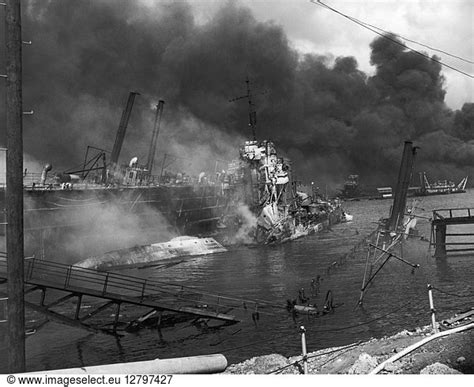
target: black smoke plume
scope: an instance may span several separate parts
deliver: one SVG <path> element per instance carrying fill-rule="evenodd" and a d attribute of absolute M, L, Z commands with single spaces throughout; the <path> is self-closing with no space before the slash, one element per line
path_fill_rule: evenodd
<path fill-rule="evenodd" d="M 339 186 L 347 174 L 358 173 L 364 182 L 382 185 L 394 184 L 396 178 L 404 140 L 411 140 L 421 147 L 416 162 L 417 170 L 426 171 L 432 179 L 447 178 L 455 180 L 473 172 L 471 164 L 474 154 L 474 104 L 465 104 L 461 111 L 452 112 L 445 104 L 444 79 L 441 66 L 389 40 L 378 37 L 371 44 L 371 59 L 376 74 L 370 76 L 361 71 L 354 57 L 331 58 L 319 55 L 301 55 L 292 48 L 282 28 L 274 23 L 256 21 L 250 10 L 234 2 L 225 2 L 210 20 L 195 20 L 191 6 L 183 2 L 158 1 L 149 7 L 137 1 L 117 0 L 43 1 L 24 1 L 23 37 L 34 45 L 24 47 L 24 107 L 35 111 L 35 115 L 26 117 L 24 125 L 25 152 L 40 163 L 51 162 L 57 171 L 81 164 L 86 146 L 91 145 L 111 150 L 122 111 L 129 91 L 139 91 L 121 156 L 124 162 L 137 155 L 145 163 L 153 124 L 154 106 L 160 98 L 166 101 L 158 148 L 157 161 L 167 152 L 200 161 L 212 159 L 226 160 L 237 156 L 238 144 L 252 136 L 248 127 L 248 105 L 245 99 L 229 104 L 229 99 L 246 94 L 244 79 L 249 76 L 254 88 L 258 117 L 257 138 L 274 140 L 293 162 L 293 169 L 299 179 Z M 195 161 L 188 163 L 196 168 L 205 168 Z M 0 143 L 6 141 L 3 131 Z"/>

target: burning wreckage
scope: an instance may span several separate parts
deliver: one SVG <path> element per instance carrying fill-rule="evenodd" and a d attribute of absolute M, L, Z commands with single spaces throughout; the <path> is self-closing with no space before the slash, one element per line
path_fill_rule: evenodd
<path fill-rule="evenodd" d="M 330 225 L 352 218 L 343 211 L 339 201 L 328 201 L 315 194 L 310 195 L 297 189 L 296 184 L 291 181 L 290 165 L 282 158 L 278 156 L 273 141 L 247 141 L 240 149 L 240 159 L 231 163 L 227 172 L 223 171 L 219 176 L 220 182 L 221 194 L 227 204 L 216 226 L 223 241 L 235 243 L 256 243 L 260 244 L 281 243 L 321 231 Z M 203 255 L 227 251 L 215 238 L 208 236 L 203 238 L 193 237 L 178 237 L 166 242 L 107 252 L 100 256 L 90 257 L 75 266 L 104 270 L 128 266 L 154 265 L 161 261 L 186 256 Z M 204 184 L 213 184 L 208 181 Z"/>
<path fill-rule="evenodd" d="M 254 140 L 248 141 L 240 148 L 240 160 L 234 163 L 229 170 L 229 175 L 233 181 L 233 200 L 246 205 L 256 217 L 255 225 L 250 232 L 255 242 L 264 244 L 284 242 L 320 231 L 332 224 L 347 220 L 351 217 L 344 212 L 339 201 L 327 201 L 314 192 L 303 192 L 292 179 L 290 165 L 283 158 L 278 156 L 274 143 L 267 140 L 259 142 Z"/>
<path fill-rule="evenodd" d="M 120 123 L 110 159 L 103 149 L 88 146 L 83 167 L 79 169 L 53 174 L 51 164 L 46 164 L 42 174 L 25 173 L 23 180 L 25 204 L 25 232 L 29 254 L 42 257 L 70 254 L 70 243 L 64 243 L 72 234 L 77 241 L 85 234 L 88 238 L 94 224 L 100 223 L 100 214 L 111 207 L 118 213 L 116 221 L 121 223 L 131 215 L 139 218 L 145 229 L 152 230 L 158 213 L 167 223 L 172 235 L 208 237 L 219 235 L 226 241 L 263 244 L 284 242 L 319 231 L 332 224 L 350 219 L 338 201 L 328 201 L 313 192 L 303 192 L 292 179 L 289 163 L 277 155 L 274 143 L 268 140 L 260 141 L 246 141 L 240 149 L 240 159 L 229 164 L 228 170 L 218 175 L 210 173 L 198 179 L 172 179 L 162 165 L 160 175 L 152 175 L 152 169 L 164 101 L 158 103 L 147 165 L 141 165 L 136 157 L 125 165 L 119 164 L 119 157 L 136 93 L 131 91 Z M 182 239 L 167 242 L 166 249 L 187 250 Z M 0 192 L 0 203 L 6 199 L 4 187 Z M 207 247 L 207 241 L 196 242 Z M 106 219 L 109 225 L 114 220 Z"/>
<path fill-rule="evenodd" d="M 225 197 L 227 211 L 223 212 L 216 228 L 224 241 L 236 243 L 256 243 L 260 244 L 281 243 L 321 231 L 333 224 L 352 219 L 351 216 L 345 213 L 339 201 L 328 201 L 315 194 L 310 195 L 297 189 L 296 185 L 291 179 L 290 165 L 278 156 L 273 141 L 247 141 L 240 149 L 240 159 L 231 163 L 227 172 L 220 174 L 221 195 Z M 203 255 L 227 251 L 215 238 L 208 237 L 178 237 L 166 242 L 134 247 L 123 250 L 110 251 L 103 255 L 89 258 L 76 264 L 76 266 L 104 270 L 129 266 L 155 265 L 161 261 L 186 256 Z"/>

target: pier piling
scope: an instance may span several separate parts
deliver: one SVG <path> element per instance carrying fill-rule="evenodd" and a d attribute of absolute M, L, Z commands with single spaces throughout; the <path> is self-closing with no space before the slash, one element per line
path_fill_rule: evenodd
<path fill-rule="evenodd" d="M 447 256 L 446 247 L 446 224 L 439 224 L 435 226 L 435 250 L 434 257 L 437 258 L 444 258 Z"/>

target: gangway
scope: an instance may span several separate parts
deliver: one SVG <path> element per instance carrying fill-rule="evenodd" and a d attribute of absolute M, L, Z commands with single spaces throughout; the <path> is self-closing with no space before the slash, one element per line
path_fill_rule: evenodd
<path fill-rule="evenodd" d="M 118 322 L 121 304 L 130 304 L 150 308 L 157 311 L 165 311 L 186 314 L 199 318 L 204 318 L 220 320 L 229 323 L 235 323 L 239 321 L 235 316 L 227 313 L 232 309 L 252 306 L 257 310 L 259 302 L 212 294 L 181 285 L 110 272 L 103 272 L 39 259 L 33 258 L 25 260 L 25 272 L 24 283 L 29 287 L 24 293 L 30 293 L 37 290 L 42 291 L 38 306 L 26 301 L 26 305 L 51 317 L 56 317 L 61 321 L 86 328 L 91 328 L 85 321 L 111 305 L 116 305 L 117 309 L 115 314 L 114 333 Z M 59 315 L 50 309 L 73 297 L 77 298 L 75 314 L 73 319 Z M 94 297 L 107 302 L 94 310 L 88 309 L 88 313 L 81 317 L 81 303 L 84 296 Z M 66 291 L 67 295 L 47 304 L 44 303 L 47 290 Z M 2 257 L 0 261 L 0 279 L 6 278 L 6 269 L 7 259 Z"/>

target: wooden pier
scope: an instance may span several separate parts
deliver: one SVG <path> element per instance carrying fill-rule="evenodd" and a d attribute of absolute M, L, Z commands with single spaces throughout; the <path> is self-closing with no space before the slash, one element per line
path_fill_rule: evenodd
<path fill-rule="evenodd" d="M 462 241 L 458 242 L 454 241 L 447 241 L 446 238 L 450 236 L 453 237 L 470 237 L 474 236 L 473 232 L 468 233 L 454 232 L 448 232 L 448 226 L 465 225 L 474 224 L 474 208 L 453 208 L 451 209 L 441 209 L 433 210 L 433 215 L 431 223 L 431 230 L 430 245 L 435 247 L 434 257 L 439 258 L 446 258 L 448 253 L 457 253 L 474 251 L 474 238 L 470 241 Z M 460 246 L 460 248 L 455 248 L 447 249 L 447 246 Z"/>

